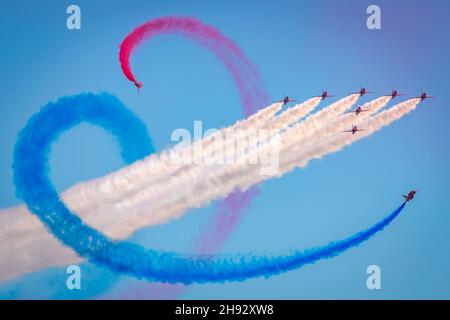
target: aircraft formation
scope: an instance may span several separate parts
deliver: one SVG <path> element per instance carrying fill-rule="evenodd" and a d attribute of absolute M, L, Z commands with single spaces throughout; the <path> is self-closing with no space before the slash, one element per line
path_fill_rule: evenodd
<path fill-rule="evenodd" d="M 357 117 L 360 113 L 371 111 L 368 109 L 363 109 L 362 106 L 358 106 L 353 110 L 348 111 L 345 113 L 354 113 Z M 365 131 L 368 129 L 360 129 L 354 124 L 351 129 L 342 131 L 344 132 L 355 134 L 360 131 Z M 394 89 L 392 89 L 391 93 L 384 96 L 388 96 L 393 99 L 399 96 L 406 95 L 401 93 Z M 374 93 L 369 91 L 365 87 L 361 87 L 359 91 L 353 93 L 355 94 L 359 94 L 361 97 L 369 93 Z M 421 102 L 434 96 L 430 96 L 425 92 L 421 92 L 420 96 L 414 97 L 421 100 Z M 286 105 L 291 102 L 296 101 L 297 100 L 292 99 L 288 96 L 286 96 L 281 100 L 275 102 L 280 102 Z M 323 90 L 321 95 L 315 96 L 313 97 L 319 97 L 323 100 L 329 97 L 333 97 L 333 95 L 330 95 L 328 91 Z"/>

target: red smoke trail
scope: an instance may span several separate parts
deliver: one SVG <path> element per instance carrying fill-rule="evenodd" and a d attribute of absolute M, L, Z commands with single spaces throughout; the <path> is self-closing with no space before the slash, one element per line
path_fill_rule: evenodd
<path fill-rule="evenodd" d="M 193 40 L 211 51 L 224 65 L 230 73 L 238 89 L 245 116 L 249 116 L 268 103 L 269 99 L 264 86 L 257 70 L 239 48 L 230 40 L 213 27 L 205 24 L 193 18 L 185 17 L 166 17 L 156 19 L 145 23 L 134 30 L 121 43 L 119 56 L 121 67 L 126 77 L 133 82 L 137 81 L 130 67 L 130 56 L 144 40 L 148 40 L 158 35 L 167 34 L 178 34 Z M 244 193 L 234 192 L 218 205 L 219 207 L 207 231 L 201 233 L 196 240 L 196 253 L 216 253 L 220 251 L 224 243 L 236 226 L 245 211 L 250 205 L 252 198 L 258 194 L 258 189 L 255 187 Z M 188 287 L 181 285 L 157 284 L 144 284 L 125 291 L 114 297 L 122 299 L 138 299 L 149 298 L 172 299 L 185 292 Z"/>
<path fill-rule="evenodd" d="M 158 35 L 165 34 L 178 34 L 193 40 L 206 48 L 215 54 L 225 66 L 232 76 L 236 84 L 239 91 L 244 109 L 245 116 L 251 115 L 269 101 L 263 85 L 260 80 L 258 71 L 235 44 L 213 27 L 205 24 L 193 18 L 187 17 L 163 17 L 147 22 L 133 30 L 124 40 L 120 46 L 119 60 L 124 74 L 130 81 L 135 82 L 137 81 L 130 67 L 130 56 L 139 46 L 145 40 L 149 40 Z"/>

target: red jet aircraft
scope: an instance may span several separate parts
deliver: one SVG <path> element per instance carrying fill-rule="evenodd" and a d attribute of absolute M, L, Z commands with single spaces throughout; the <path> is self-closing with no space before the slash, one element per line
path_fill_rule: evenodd
<path fill-rule="evenodd" d="M 345 113 L 356 113 L 354 114 L 358 115 L 362 112 L 366 112 L 371 111 L 367 109 L 363 109 L 361 108 L 363 107 L 359 106 L 354 110 L 348 111 Z"/>
<path fill-rule="evenodd" d="M 374 93 L 372 92 L 367 91 L 367 89 L 365 88 L 361 88 L 359 92 L 354 92 L 360 95 L 361 97 L 368 93 Z"/>
<path fill-rule="evenodd" d="M 405 202 L 411 201 L 414 197 L 416 193 L 416 191 L 411 191 L 407 194 L 409 195 L 403 195 L 404 199 L 405 197 Z"/>
<path fill-rule="evenodd" d="M 398 96 L 405 95 L 401 93 L 400 93 L 396 90 L 393 89 L 390 95 L 386 95 L 389 96 L 393 99 Z"/>
<path fill-rule="evenodd" d="M 428 96 L 426 92 L 422 92 L 420 96 L 418 97 L 414 97 L 416 98 L 420 98 L 421 101 L 425 101 L 424 100 L 429 98 L 433 98 L 432 96 Z"/>
<path fill-rule="evenodd" d="M 321 95 L 315 97 L 319 97 L 323 100 L 328 97 L 333 97 L 333 95 L 328 95 L 330 94 L 326 91 L 323 91 Z"/>
<path fill-rule="evenodd" d="M 348 132 L 352 133 L 353 136 L 356 132 L 361 131 L 365 131 L 368 129 L 358 129 L 356 125 L 353 125 L 352 129 L 350 130 L 346 130 L 342 132 Z"/>
<path fill-rule="evenodd" d="M 284 106 L 285 105 L 288 104 L 290 102 L 297 101 L 295 100 L 290 99 L 288 96 L 286 96 L 283 98 L 284 99 L 276 102 L 282 102 Z"/>

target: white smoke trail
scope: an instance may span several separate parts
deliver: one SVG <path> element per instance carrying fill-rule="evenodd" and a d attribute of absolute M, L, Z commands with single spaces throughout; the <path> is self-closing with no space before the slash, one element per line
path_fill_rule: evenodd
<path fill-rule="evenodd" d="M 174 182 L 161 187 L 150 185 L 145 191 L 145 195 L 140 193 L 125 196 L 124 201 L 131 201 L 126 205 L 99 206 L 95 211 L 77 211 L 77 203 L 69 203 L 75 199 L 67 196 L 69 207 L 76 211 L 86 222 L 104 232 L 111 237 L 121 239 L 138 229 L 146 226 L 164 222 L 171 218 L 179 217 L 188 209 L 203 206 L 216 198 L 225 196 L 237 188 L 242 190 L 273 177 L 259 174 L 260 164 L 250 166 L 243 164 L 228 167 L 202 166 L 198 165 L 177 173 L 178 183 Z M 415 108 L 420 99 L 412 99 L 372 116 L 365 115 L 357 120 L 368 130 L 354 136 L 340 132 L 340 126 L 353 120 L 346 116 L 337 117 L 357 101 L 357 96 L 351 96 L 335 103 L 285 130 L 282 136 L 282 147 L 280 151 L 281 164 L 278 176 L 282 175 L 296 167 L 303 167 L 311 160 L 339 150 L 355 141 L 367 136 L 401 117 Z M 0 264 L 0 281 L 31 271 L 53 265 L 65 264 L 80 260 L 70 249 L 63 247 L 47 232 L 38 219 L 28 213 L 24 207 L 4 210 L 0 215 L 0 260 L 8 262 Z M 380 98 L 369 103 L 369 107 L 375 112 L 382 108 L 387 102 Z M 140 166 L 127 170 L 141 178 Z M 99 192 L 94 188 L 87 188 L 91 193 Z M 264 122 L 269 125 L 272 118 L 268 117 Z M 114 182 L 121 182 L 120 176 L 116 176 Z M 108 187 L 101 191 L 107 193 Z M 142 198 L 129 200 L 137 196 Z M 317 135 L 320 131 L 327 133 Z"/>
<path fill-rule="evenodd" d="M 128 216 L 135 215 L 142 219 L 142 215 L 147 215 L 147 212 L 152 212 L 151 224 L 156 223 L 156 218 L 164 222 L 174 215 L 172 210 L 158 210 L 175 203 L 175 198 L 179 197 L 180 193 L 191 190 L 188 186 L 195 185 L 198 180 L 201 184 L 206 179 L 208 174 L 204 172 L 204 166 L 199 165 L 191 166 L 188 170 L 180 171 L 176 176 L 166 177 L 165 182 L 156 185 L 152 184 L 138 191 L 133 195 L 128 194 L 126 198 L 122 197 L 115 205 L 111 205 L 108 209 L 112 216 L 116 215 L 120 216 L 120 212 L 127 210 Z M 300 136 L 294 133 L 294 137 L 297 139 L 301 137 L 309 138 L 312 133 L 323 125 L 325 125 L 327 120 L 334 118 L 352 106 L 358 99 L 360 95 L 354 94 L 334 103 L 322 110 L 311 116 L 294 128 L 290 129 L 297 132 L 301 129 L 304 130 Z M 309 100 L 304 104 L 294 107 L 294 111 L 287 110 L 279 116 L 289 124 L 312 110 L 320 102 L 320 98 L 314 98 Z M 229 172 L 232 172 L 236 166 L 231 165 L 223 168 L 225 177 Z M 268 123 L 269 128 L 273 128 L 274 124 L 278 123 L 277 118 Z M 192 194 L 188 205 L 199 200 Z M 214 175 L 220 177 L 218 173 L 218 168 L 215 168 Z M 247 158 L 252 156 L 255 153 L 248 153 Z M 183 212 L 182 208 L 173 210 Z M 305 130 L 311 130 L 309 134 Z M 308 126 L 309 122 L 313 125 Z M 283 128 L 287 126 L 282 125 Z"/>
<path fill-rule="evenodd" d="M 215 137 L 220 135 L 227 131 L 233 131 L 254 127 L 252 128 L 263 126 L 265 122 L 269 121 L 282 107 L 282 103 L 275 103 L 261 110 L 244 120 L 236 122 L 234 125 L 224 128 L 210 135 L 204 139 L 187 145 L 180 144 L 176 145 L 170 150 L 165 150 L 158 154 L 151 155 L 143 161 L 139 161 L 129 166 L 101 178 L 91 180 L 83 183 L 79 183 L 67 191 L 62 194 L 62 198 L 69 206 L 73 210 L 78 212 L 87 211 L 92 211 L 100 208 L 103 203 L 111 203 L 129 195 L 142 188 L 150 183 L 156 183 L 181 170 L 185 170 L 189 166 L 179 162 L 174 162 L 173 159 L 178 157 L 182 159 L 185 154 L 202 155 L 201 151 L 207 147 Z M 191 159 L 195 164 L 198 159 L 198 156 Z"/>
<path fill-rule="evenodd" d="M 294 146 L 290 143 L 283 147 L 284 150 L 288 150 L 288 152 L 282 154 L 279 176 L 283 175 L 298 167 L 305 167 L 312 159 L 319 159 L 326 155 L 336 152 L 356 141 L 357 141 L 370 135 L 404 116 L 416 108 L 421 99 L 414 98 L 396 105 L 387 110 L 366 118 L 360 125 L 368 130 L 354 134 L 341 132 L 338 128 L 333 134 L 329 134 L 325 139 L 321 139 L 321 142 L 311 142 L 306 145 L 302 144 L 298 144 Z M 239 183 L 242 190 L 246 190 L 249 186 L 262 181 L 261 177 L 254 175 L 254 179 L 249 180 Z"/>
<path fill-rule="evenodd" d="M 269 119 L 264 128 L 269 129 L 276 129 L 280 130 L 285 129 L 289 126 L 302 119 L 314 110 L 318 106 L 322 99 L 319 97 L 313 97 L 305 102 L 300 104 L 295 105 L 294 107 L 290 108 L 279 115 L 278 117 Z"/>
<path fill-rule="evenodd" d="M 137 180 L 142 176 L 151 177 L 158 170 L 151 170 L 153 161 L 150 161 L 150 165 L 145 167 L 143 161 L 139 162 L 106 177 L 106 183 L 100 179 L 93 180 L 93 183 L 89 182 L 80 184 L 63 194 L 63 199 L 71 209 L 77 212 L 90 224 L 102 230 L 109 230 L 105 225 L 107 220 L 114 221 L 114 219 L 96 219 L 97 213 L 102 211 L 100 206 L 92 208 L 88 211 L 85 210 L 86 204 L 91 202 L 101 204 L 105 199 L 100 196 L 102 194 L 107 194 L 117 188 L 126 188 L 130 181 Z M 41 224 L 33 215 L 28 224 L 20 221 L 17 223 L 23 226 L 27 225 L 27 231 L 29 235 L 33 230 L 38 233 L 43 231 Z M 280 104 L 275 104 L 254 115 L 249 120 L 260 119 L 259 115 L 272 115 L 280 109 Z M 122 234 L 118 233 L 108 235 L 122 238 L 128 235 L 135 227 L 130 225 L 129 231 Z M 111 218 L 120 215 L 121 210 L 116 210 L 116 208 L 109 208 Z M 341 103 L 336 103 L 331 105 L 328 109 L 337 109 Z M 0 224 L 3 226 L 9 226 L 11 230 L 15 230 L 14 225 L 8 224 Z M 156 218 L 151 220 L 151 224 L 158 223 L 158 218 Z M 149 212 L 150 207 L 144 206 L 145 212 Z M 102 225 L 96 222 L 100 220 L 105 221 Z M 166 192 L 166 198 L 171 202 L 171 197 L 168 197 Z M 198 169 L 193 175 L 197 176 Z M 149 161 L 156 157 L 149 157 Z M 165 222 L 165 218 L 159 222 Z M 4 236 L 8 232 L 2 232 Z M 123 210 L 128 207 L 122 206 Z M 157 167 L 161 170 L 161 165 Z M 181 180 L 182 176 L 177 178 Z M 266 119 L 269 117 L 262 117 Z M 242 123 L 241 121 L 238 126 Z M 166 163 L 166 161 L 161 162 Z"/>
<path fill-rule="evenodd" d="M 152 184 L 134 194 L 122 199 L 118 202 L 107 206 L 108 218 L 123 222 L 121 230 L 125 233 L 135 229 L 136 225 L 152 225 L 166 222 L 171 219 L 180 217 L 186 209 L 200 207 L 218 197 L 222 197 L 228 194 L 238 187 L 232 183 L 232 176 L 235 171 L 239 176 L 244 177 L 248 169 L 245 161 L 240 165 L 206 167 L 202 165 L 193 166 L 188 170 L 180 172 L 175 176 L 168 177 L 164 184 Z M 350 108 L 358 99 L 360 95 L 354 94 L 334 103 L 313 115 L 298 125 L 289 129 L 293 134 L 294 139 L 309 139 L 315 131 L 321 129 L 327 122 L 321 118 L 333 120 L 344 111 Z M 93 217 L 97 216 L 106 208 L 102 207 Z M 127 212 L 125 222 L 123 212 Z M 302 135 L 297 133 L 303 128 Z M 230 181 L 223 185 L 222 181 Z M 253 157 L 251 153 L 246 157 Z M 203 189 L 204 191 L 196 192 Z"/>
<path fill-rule="evenodd" d="M 283 148 L 287 149 L 295 145 L 301 145 L 299 144 L 310 140 L 312 134 L 315 138 L 308 143 L 316 143 L 325 137 L 336 133 L 336 132 L 351 128 L 352 124 L 357 124 L 385 107 L 390 100 L 390 97 L 380 97 L 380 98 L 370 101 L 360 107 L 364 110 L 370 110 L 356 115 L 353 113 L 346 113 L 342 114 L 343 110 L 340 114 L 334 114 L 327 123 L 321 121 L 321 125 L 310 126 L 310 131 L 301 135 L 301 140 L 297 137 L 298 133 L 302 129 L 306 131 L 300 124 L 295 128 L 286 132 L 283 141 Z"/>

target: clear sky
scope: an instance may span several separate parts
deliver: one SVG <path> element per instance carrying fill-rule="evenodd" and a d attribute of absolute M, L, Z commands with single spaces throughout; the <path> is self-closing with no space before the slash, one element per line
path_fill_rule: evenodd
<path fill-rule="evenodd" d="M 339 256 L 276 277 L 234 283 L 193 286 L 183 297 L 191 299 L 202 298 L 450 298 L 450 205 L 447 200 L 450 193 L 450 138 L 449 131 L 450 109 L 446 102 L 449 86 L 449 54 L 450 4 L 445 0 L 419 1 L 252 1 L 163 0 L 141 1 L 4 1 L 0 3 L 1 74 L 0 116 L 0 208 L 20 204 L 14 193 L 11 165 L 13 149 L 17 134 L 32 114 L 49 101 L 71 93 L 107 91 L 115 95 L 147 124 L 157 151 L 169 145 L 171 132 L 177 128 L 193 129 L 193 120 L 201 120 L 207 128 L 218 128 L 242 118 L 239 96 L 230 76 L 219 62 L 208 52 L 185 39 L 165 36 L 143 45 L 133 57 L 133 69 L 145 85 L 140 96 L 122 73 L 118 61 L 118 45 L 135 26 L 154 18 L 170 15 L 192 16 L 216 27 L 238 44 L 258 68 L 272 98 L 279 99 L 285 94 L 302 101 L 327 89 L 338 97 L 343 97 L 363 86 L 379 94 L 388 94 L 393 87 L 414 97 L 424 90 L 437 97 L 421 104 L 417 110 L 392 125 L 338 153 L 313 162 L 308 167 L 263 184 L 259 195 L 225 246 L 224 252 L 252 252 L 272 254 L 324 244 L 347 236 L 371 225 L 395 209 L 402 201 L 401 195 L 412 189 L 419 191 L 414 200 L 391 226 L 366 243 Z M 84 125 L 64 135 L 54 147 L 51 159 L 53 181 L 61 191 L 77 182 L 102 175 L 117 169 L 123 165 L 113 139 L 100 129 Z M 82 292 L 69 292 L 65 287 L 65 268 L 49 269 L 0 285 L 0 297 L 25 298 L 93 298 L 117 290 L 116 285 L 126 287 L 137 281 L 112 275 L 89 265 L 84 265 Z M 208 222 L 215 208 L 213 204 L 172 223 L 138 232 L 132 239 L 148 247 L 187 252 L 195 236 Z M 66 9 L 69 4 L 80 5 L 82 17 L 82 30 L 66 29 Z M 381 7 L 382 30 L 369 30 L 366 26 L 366 9 L 372 3 Z M 368 290 L 366 268 L 372 264 L 380 265 L 382 273 L 382 290 Z"/>

